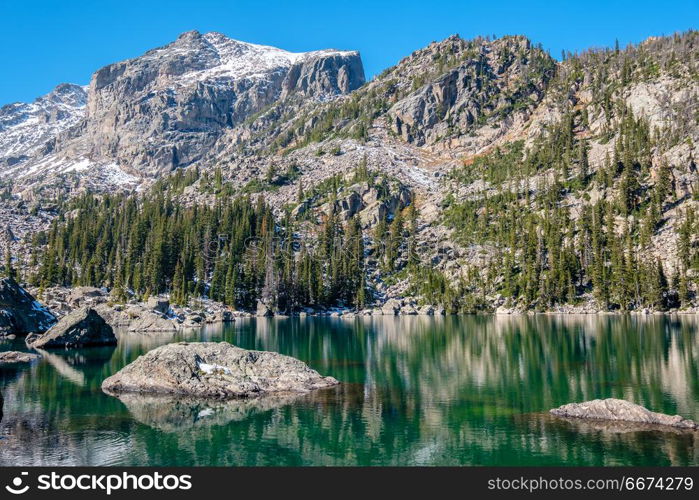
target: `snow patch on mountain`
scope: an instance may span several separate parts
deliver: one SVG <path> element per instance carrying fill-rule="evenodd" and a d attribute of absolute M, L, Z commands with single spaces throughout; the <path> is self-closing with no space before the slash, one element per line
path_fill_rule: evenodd
<path fill-rule="evenodd" d="M 346 55 L 352 53 L 330 49 L 307 52 L 291 52 L 275 47 L 250 43 L 232 39 L 220 33 L 211 32 L 205 34 L 201 37 L 215 57 L 209 58 L 204 69 L 191 69 L 184 75 L 175 79 L 175 85 L 187 85 L 197 82 L 224 82 L 234 79 L 266 80 L 270 73 L 277 71 L 285 71 L 293 65 L 307 59 L 321 56 Z M 186 34 L 177 41 L 170 45 L 154 51 L 150 56 L 155 58 L 162 57 L 175 57 L 183 55 L 194 49 L 187 46 L 178 46 L 179 40 L 186 38 Z"/>
<path fill-rule="evenodd" d="M 33 103 L 13 103 L 0 108 L 0 168 L 4 165 L 11 166 L 22 162 L 42 150 L 48 141 L 79 122 L 84 115 L 87 98 L 87 87 L 71 84 L 61 84 L 48 94 L 38 98 Z"/>

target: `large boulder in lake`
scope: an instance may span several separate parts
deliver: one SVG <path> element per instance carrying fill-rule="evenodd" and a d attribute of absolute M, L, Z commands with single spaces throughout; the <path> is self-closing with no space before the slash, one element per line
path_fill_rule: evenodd
<path fill-rule="evenodd" d="M 193 343 L 181 342 L 161 346 L 145 354 L 103 382 L 102 387 L 105 392 L 114 395 L 127 392 L 151 394 L 169 394 L 193 397 L 226 399 L 257 396 L 276 393 L 299 393 L 337 385 L 338 381 L 331 377 L 324 377 L 301 361 L 291 357 L 272 352 L 245 350 L 225 342 L 211 343 Z"/>
<path fill-rule="evenodd" d="M 54 326 L 42 335 L 27 338 L 27 346 L 37 349 L 66 348 L 116 345 L 117 339 L 111 326 L 93 309 L 89 307 L 83 307 L 72 312 L 64 317 Z"/>
<path fill-rule="evenodd" d="M 624 400 L 611 398 L 603 400 L 598 399 L 581 403 L 575 403 L 567 404 L 555 409 L 550 410 L 551 414 L 560 417 L 577 418 L 581 419 L 627 422 L 643 424 L 668 426 L 681 429 L 695 430 L 699 429 L 699 424 L 693 421 L 677 415 L 672 416 L 653 412 L 644 407 Z"/>
<path fill-rule="evenodd" d="M 43 333 L 56 323 L 56 317 L 46 308 L 37 301 L 12 278 L 0 279 L 0 337 L 11 335 L 25 335 L 29 333 Z"/>

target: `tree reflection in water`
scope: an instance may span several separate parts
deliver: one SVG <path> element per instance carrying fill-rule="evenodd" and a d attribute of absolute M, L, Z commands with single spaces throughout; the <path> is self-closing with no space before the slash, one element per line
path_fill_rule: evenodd
<path fill-rule="evenodd" d="M 516 316 L 323 318 L 251 320 L 174 335 L 145 335 L 121 333 L 118 348 L 52 354 L 38 363 L 11 371 L 0 368 L 0 389 L 5 397 L 5 418 L 1 423 L 0 464 L 238 465 L 618 465 L 699 464 L 697 433 L 662 432 L 656 429 L 622 429 L 550 419 L 548 409 L 570 402 L 605 397 L 628 399 L 657 411 L 699 419 L 698 337 L 696 317 L 580 316 Z M 277 351 L 299 358 L 321 372 L 345 382 L 340 387 L 299 397 L 270 399 L 266 401 L 222 403 L 130 397 L 120 399 L 104 395 L 99 388 L 102 380 L 156 345 L 181 340 L 225 340 L 245 348 Z M 18 349 L 19 343 L 0 347 Z"/>

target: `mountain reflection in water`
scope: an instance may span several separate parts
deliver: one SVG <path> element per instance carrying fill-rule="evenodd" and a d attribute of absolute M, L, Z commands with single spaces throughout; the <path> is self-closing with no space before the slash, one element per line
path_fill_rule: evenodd
<path fill-rule="evenodd" d="M 548 409 L 570 402 L 609 397 L 627 399 L 657 411 L 699 420 L 699 340 L 696 317 L 555 316 L 540 315 L 516 317 L 499 316 L 251 319 L 180 334 L 121 334 L 118 347 L 49 353 L 39 362 L 12 368 L 0 367 L 0 389 L 5 399 L 4 416 L 0 424 L 0 465 L 555 465 L 699 465 L 698 434 L 577 422 L 551 418 Z M 131 395 L 111 397 L 99 390 L 102 380 L 157 345 L 181 340 L 227 341 L 244 348 L 276 351 L 302 359 L 320 372 L 344 382 L 339 387 L 306 395 L 233 402 L 192 401 Z M 25 350 L 22 340 L 0 343 L 1 350 Z"/>

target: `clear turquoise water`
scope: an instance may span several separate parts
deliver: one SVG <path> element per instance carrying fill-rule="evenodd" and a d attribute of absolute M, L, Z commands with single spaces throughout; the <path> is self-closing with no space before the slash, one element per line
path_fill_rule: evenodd
<path fill-rule="evenodd" d="M 164 335 L 121 334 L 118 347 L 52 353 L 33 365 L 17 368 L 0 367 L 0 389 L 5 399 L 4 416 L 0 424 L 0 465 L 425 465 L 699 465 L 699 435 L 643 429 L 615 429 L 553 419 L 546 411 L 565 403 L 603 397 L 629 398 L 654 410 L 699 419 L 699 322 L 696 317 L 569 317 L 555 316 L 507 317 L 470 317 L 326 318 L 247 320 L 186 334 Z M 303 360 L 322 373 L 343 381 L 340 387 L 289 400 L 275 400 L 249 405 L 131 398 L 123 401 L 100 392 L 101 381 L 145 352 L 161 344 L 182 340 L 227 341 L 245 348 L 279 351 Z M 0 343 L 0 350 L 25 350 L 22 340 Z"/>

